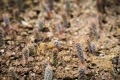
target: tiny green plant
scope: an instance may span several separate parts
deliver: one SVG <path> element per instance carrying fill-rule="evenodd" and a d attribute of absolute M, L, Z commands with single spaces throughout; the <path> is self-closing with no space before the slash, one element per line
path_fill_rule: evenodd
<path fill-rule="evenodd" d="M 84 78 L 85 73 L 86 69 L 85 66 L 79 66 L 78 69 L 78 80 L 83 80 Z"/>
<path fill-rule="evenodd" d="M 91 54 L 96 54 L 96 49 L 95 44 L 91 44 L 91 43 L 88 39 L 87 42 L 87 46 L 88 52 L 93 53 Z"/>
<path fill-rule="evenodd" d="M 69 28 L 70 27 L 70 23 L 68 22 L 66 13 L 64 13 L 62 14 L 63 22 L 64 27 Z"/>
<path fill-rule="evenodd" d="M 16 5 L 20 11 L 22 8 L 22 6 L 23 0 L 14 0 Z"/>
<path fill-rule="evenodd" d="M 57 50 L 53 50 L 52 55 L 52 65 L 56 66 L 55 65 L 57 64 L 57 55 L 58 51 Z"/>
<path fill-rule="evenodd" d="M 53 4 L 54 0 L 47 0 L 48 2 L 48 4 L 51 11 L 53 8 Z"/>
<path fill-rule="evenodd" d="M 13 10 L 14 20 L 20 22 L 20 16 L 19 18 L 20 13 L 18 8 L 17 8 Z"/>
<path fill-rule="evenodd" d="M 58 40 L 54 40 L 53 45 L 54 43 L 54 45 L 58 50 L 59 52 L 61 47 L 60 46 L 60 42 Z"/>
<path fill-rule="evenodd" d="M 10 67 L 9 69 L 10 75 L 11 80 L 17 80 L 16 75 L 16 73 L 14 67 Z"/>
<path fill-rule="evenodd" d="M 55 25 L 57 32 L 58 30 L 59 35 L 62 35 L 63 33 L 63 29 L 61 24 L 59 22 L 57 25 L 56 23 L 56 27 Z"/>
<path fill-rule="evenodd" d="M 5 24 L 5 29 L 8 34 L 12 33 L 11 32 L 10 25 L 10 21 L 8 15 L 9 14 L 3 14 L 3 20 Z"/>
<path fill-rule="evenodd" d="M 93 54 L 96 54 L 96 48 L 95 44 L 91 44 L 91 50 Z"/>
<path fill-rule="evenodd" d="M 52 68 L 50 64 L 48 64 L 45 69 L 44 80 L 52 80 L 52 74 L 53 76 L 52 72 Z"/>
<path fill-rule="evenodd" d="M 0 27 L 0 45 L 1 47 L 4 43 L 4 29 L 3 31 L 2 27 Z"/>
<path fill-rule="evenodd" d="M 29 48 L 26 46 L 23 50 L 23 56 L 24 64 L 28 64 L 29 52 L 30 54 Z"/>
<path fill-rule="evenodd" d="M 47 13 L 47 17 L 50 18 L 51 17 L 51 13 L 50 9 L 47 5 L 46 3 L 42 3 L 42 7 Z"/>
<path fill-rule="evenodd" d="M 120 55 L 119 53 L 118 60 L 118 66 L 120 63 Z"/>
<path fill-rule="evenodd" d="M 85 62 L 85 60 L 84 53 L 82 47 L 80 43 L 77 43 L 76 45 L 77 53 L 78 51 L 78 56 L 82 64 L 86 63 Z"/>
<path fill-rule="evenodd" d="M 28 44 L 29 54 L 30 56 L 35 55 L 36 52 L 35 48 L 35 44 L 31 43 Z"/>
<path fill-rule="evenodd" d="M 36 25 L 36 27 L 38 31 L 42 31 L 44 27 L 44 21 L 39 19 L 38 20 L 38 21 Z"/>
<path fill-rule="evenodd" d="M 96 39 L 100 38 L 99 37 L 96 25 L 95 23 L 92 23 L 90 30 L 90 38 L 91 40 Z"/>
<path fill-rule="evenodd" d="M 8 15 L 9 14 L 3 14 L 3 20 L 5 24 L 5 28 L 9 28 L 10 26 L 10 21 Z"/>
<path fill-rule="evenodd" d="M 106 0 L 97 0 L 97 6 L 98 12 L 103 13 L 105 13 L 105 10 Z"/>
<path fill-rule="evenodd" d="M 102 22 L 103 18 L 101 13 L 98 14 L 98 19 L 99 27 L 102 31 L 103 29 Z"/>
<path fill-rule="evenodd" d="M 68 14 L 69 16 L 71 11 L 70 0 L 66 0 L 65 3 L 66 7 L 66 11 Z"/>

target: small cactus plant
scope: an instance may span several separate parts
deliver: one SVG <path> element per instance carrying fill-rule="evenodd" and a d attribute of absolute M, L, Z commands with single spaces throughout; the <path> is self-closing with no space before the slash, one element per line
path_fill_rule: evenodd
<path fill-rule="evenodd" d="M 18 8 L 17 8 L 13 10 L 14 20 L 20 22 L 20 16 L 19 18 L 20 13 Z"/>
<path fill-rule="evenodd" d="M 54 45 L 58 50 L 59 52 L 60 48 L 60 42 L 58 40 L 54 40 L 53 45 L 54 43 Z"/>
<path fill-rule="evenodd" d="M 16 5 L 20 11 L 22 8 L 22 6 L 23 0 L 14 0 Z"/>
<path fill-rule="evenodd" d="M 48 4 L 51 11 L 53 8 L 53 4 L 54 0 L 47 0 L 48 2 Z"/>
<path fill-rule="evenodd" d="M 10 21 L 8 15 L 9 14 L 3 14 L 3 20 L 5 24 L 5 29 L 8 34 L 11 33 L 10 26 Z"/>
<path fill-rule="evenodd" d="M 60 42 L 58 40 L 54 40 L 54 46 L 56 47 L 60 47 Z"/>
<path fill-rule="evenodd" d="M 0 26 L 0 45 L 1 47 L 4 43 L 4 31 Z"/>
<path fill-rule="evenodd" d="M 33 43 L 29 43 L 28 45 L 29 53 L 30 57 L 31 55 L 35 55 L 36 51 L 35 49 L 35 45 Z"/>
<path fill-rule="evenodd" d="M 27 46 L 23 49 L 23 54 L 24 64 L 28 64 L 28 60 L 30 51 L 29 50 Z"/>
<path fill-rule="evenodd" d="M 98 39 L 99 38 L 97 28 L 95 23 L 92 23 L 90 30 L 90 36 L 91 40 L 96 39 Z"/>
<path fill-rule="evenodd" d="M 91 50 L 93 54 L 96 54 L 96 48 L 95 44 L 91 44 Z"/>
<path fill-rule="evenodd" d="M 83 65 L 85 63 L 85 59 L 84 54 L 82 47 L 80 43 L 78 43 L 77 42 L 76 47 L 78 54 L 80 60 Z"/>
<path fill-rule="evenodd" d="M 70 0 L 66 0 L 65 3 L 66 7 L 66 11 L 68 14 L 69 16 L 70 14 L 71 9 L 70 4 Z"/>
<path fill-rule="evenodd" d="M 91 44 L 89 40 L 87 40 L 87 48 L 89 52 L 93 52 L 91 50 Z"/>
<path fill-rule="evenodd" d="M 98 14 L 98 19 L 99 27 L 102 31 L 103 29 L 102 22 L 103 18 L 101 13 Z"/>
<path fill-rule="evenodd" d="M 47 17 L 50 18 L 51 17 L 51 13 L 49 8 L 46 3 L 42 3 L 42 7 L 47 13 Z"/>
<path fill-rule="evenodd" d="M 52 80 L 52 69 L 51 65 L 48 64 L 46 68 L 45 69 L 44 80 Z"/>
<path fill-rule="evenodd" d="M 85 73 L 86 69 L 85 66 L 79 66 L 78 69 L 78 80 L 83 80 L 84 78 Z"/>
<path fill-rule="evenodd" d="M 120 55 L 119 53 L 118 60 L 118 66 L 120 63 Z"/>
<path fill-rule="evenodd" d="M 63 22 L 64 27 L 69 28 L 70 26 L 70 24 L 67 19 L 67 15 L 64 13 L 62 14 Z"/>
<path fill-rule="evenodd" d="M 44 21 L 39 19 L 38 20 L 38 21 L 36 25 L 36 26 L 38 30 L 39 31 L 43 30 L 44 25 Z"/>
<path fill-rule="evenodd" d="M 62 25 L 59 23 L 57 24 L 56 25 L 56 29 L 61 36 L 63 32 L 63 30 Z"/>
<path fill-rule="evenodd" d="M 106 0 L 97 0 L 97 6 L 98 12 L 105 13 L 105 10 Z"/>
<path fill-rule="evenodd" d="M 96 49 L 95 44 L 91 44 L 91 43 L 88 39 L 87 41 L 87 48 L 90 53 L 95 54 L 96 54 Z"/>
<path fill-rule="evenodd" d="M 10 26 L 10 21 L 8 15 L 9 14 L 3 14 L 3 20 L 5 24 L 5 28 L 9 28 Z"/>
<path fill-rule="evenodd" d="M 11 80 L 17 80 L 16 75 L 16 73 L 14 67 L 10 67 L 9 69 L 10 75 Z"/>
<path fill-rule="evenodd" d="M 57 63 L 57 53 L 58 51 L 57 50 L 53 50 L 52 57 L 52 65 L 54 65 L 54 67 Z"/>

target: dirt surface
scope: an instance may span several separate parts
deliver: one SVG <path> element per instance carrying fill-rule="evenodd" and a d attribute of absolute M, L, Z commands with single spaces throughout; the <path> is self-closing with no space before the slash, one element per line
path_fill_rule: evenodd
<path fill-rule="evenodd" d="M 85 73 L 82 80 L 120 80 L 120 4 L 113 0 L 107 1 L 107 4 L 105 8 L 105 13 L 98 12 L 96 5 L 96 0 L 70 0 L 70 10 L 68 9 L 66 10 L 65 0 L 55 0 L 53 7 L 50 13 L 45 10 L 42 6 L 44 1 L 47 5 L 50 4 L 46 1 L 36 0 L 29 0 L 23 1 L 19 8 L 20 3 L 19 4 L 15 4 L 14 0 L 9 1 L 5 0 L 0 2 L 0 9 L 1 7 L 0 14 L 1 12 L 0 21 L 0 38 L 1 36 L 0 45 L 0 80 L 44 80 L 45 67 L 49 64 L 52 68 L 53 72 L 52 71 L 53 80 L 78 80 L 79 73 L 78 71 L 78 67 L 85 66 Z M 85 63 L 81 65 L 76 48 L 77 42 L 81 44 L 84 53 L 85 59 Z M 10 31 L 6 30 L 2 15 L 8 14 L 10 21 Z M 88 49 L 88 40 L 90 43 L 95 45 L 95 52 L 91 53 Z M 42 27 L 39 31 L 37 27 L 38 20 L 43 20 L 43 24 L 41 24 Z M 68 25 L 65 24 L 64 18 L 66 18 Z M 100 24 L 100 18 L 102 19 Z"/>

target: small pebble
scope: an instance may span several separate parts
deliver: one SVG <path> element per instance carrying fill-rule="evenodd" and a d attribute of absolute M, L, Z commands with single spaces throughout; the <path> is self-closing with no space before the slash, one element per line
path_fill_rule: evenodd
<path fill-rule="evenodd" d="M 29 24 L 29 23 L 25 21 L 21 21 L 21 22 L 24 26 L 28 26 Z"/>
<path fill-rule="evenodd" d="M 1 49 L 0 52 L 3 53 L 4 53 L 4 49 Z"/>
<path fill-rule="evenodd" d="M 101 57 L 103 57 L 105 55 L 101 53 L 101 54 L 98 55 Z"/>
<path fill-rule="evenodd" d="M 11 53 L 14 55 L 17 53 L 13 52 Z"/>

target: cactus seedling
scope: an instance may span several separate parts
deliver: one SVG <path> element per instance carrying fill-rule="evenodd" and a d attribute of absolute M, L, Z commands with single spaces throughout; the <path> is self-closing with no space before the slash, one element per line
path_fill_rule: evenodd
<path fill-rule="evenodd" d="M 33 43 L 29 43 L 28 45 L 29 53 L 30 57 L 31 55 L 35 55 L 36 51 L 35 49 L 35 45 Z"/>
<path fill-rule="evenodd" d="M 49 7 L 46 5 L 48 4 L 42 3 L 42 7 L 47 13 L 47 17 L 50 18 L 51 17 L 51 13 Z"/>
<path fill-rule="evenodd" d="M 90 53 L 91 51 L 91 44 L 89 40 L 87 40 L 87 48 Z"/>
<path fill-rule="evenodd" d="M 82 80 L 84 77 L 86 68 L 84 67 L 86 66 L 79 66 L 78 69 L 78 80 Z"/>
<path fill-rule="evenodd" d="M 96 23 L 92 23 L 90 30 L 90 36 L 91 40 L 96 39 L 98 39 L 99 38 L 97 28 L 95 24 Z"/>
<path fill-rule="evenodd" d="M 5 29 L 8 34 L 12 33 L 11 32 L 10 25 L 10 21 L 8 15 L 9 14 L 3 14 L 3 20 L 5 24 Z"/>
<path fill-rule="evenodd" d="M 96 54 L 96 49 L 95 44 L 91 44 L 89 40 L 87 40 L 87 48 L 90 53 L 95 54 Z"/>
<path fill-rule="evenodd" d="M 57 63 L 57 53 L 58 51 L 57 50 L 53 50 L 52 57 L 52 65 L 54 65 L 54 67 Z"/>
<path fill-rule="evenodd" d="M 54 45 L 58 50 L 59 52 L 60 50 L 60 42 L 58 40 L 54 40 L 53 45 L 54 43 Z"/>
<path fill-rule="evenodd" d="M 17 8 L 13 10 L 14 20 L 20 22 L 19 11 L 19 9 Z"/>
<path fill-rule="evenodd" d="M 0 26 L 0 45 L 1 47 L 4 43 L 4 32 L 2 28 Z"/>
<path fill-rule="evenodd" d="M 99 12 L 104 13 L 105 13 L 105 10 L 106 0 L 97 0 L 97 8 Z"/>
<path fill-rule="evenodd" d="M 71 1 L 67 0 L 65 2 L 66 7 L 66 11 L 68 14 L 69 16 L 70 14 L 71 9 L 70 5 L 70 2 Z"/>
<path fill-rule="evenodd" d="M 39 19 L 38 20 L 38 21 L 36 25 L 36 26 L 38 30 L 39 31 L 43 30 L 44 25 L 44 21 Z"/>
<path fill-rule="evenodd" d="M 120 63 L 120 55 L 119 53 L 118 62 L 118 66 Z"/>
<path fill-rule="evenodd" d="M 13 80 L 17 80 L 15 71 L 14 67 L 10 67 L 9 70 L 11 79 Z"/>
<path fill-rule="evenodd" d="M 50 10 L 54 9 L 53 8 L 53 1 L 55 0 L 47 0 L 49 5 Z"/>
<path fill-rule="evenodd" d="M 63 31 L 62 25 L 59 23 L 57 25 L 56 23 L 56 28 L 60 35 L 62 35 Z"/>
<path fill-rule="evenodd" d="M 15 3 L 19 10 L 23 9 L 22 8 L 22 6 L 23 0 L 15 0 Z"/>
<path fill-rule="evenodd" d="M 28 64 L 28 59 L 30 51 L 29 50 L 27 46 L 23 49 L 23 54 L 24 64 Z"/>
<path fill-rule="evenodd" d="M 8 15 L 9 14 L 3 14 L 3 20 L 5 24 L 5 28 L 9 28 L 10 26 L 10 21 Z"/>
<path fill-rule="evenodd" d="M 46 68 L 45 69 L 44 80 L 52 80 L 52 69 L 51 65 L 48 64 Z"/>
<path fill-rule="evenodd" d="M 93 54 L 96 54 L 96 48 L 95 44 L 91 44 L 91 50 Z"/>
<path fill-rule="evenodd" d="M 77 42 L 76 47 L 78 54 L 80 60 L 83 65 L 85 62 L 84 51 L 83 53 L 82 47 L 80 43 L 78 43 Z"/>
<path fill-rule="evenodd" d="M 67 15 L 64 13 L 62 14 L 63 22 L 64 27 L 69 28 L 70 26 L 70 24 L 67 20 Z"/>
<path fill-rule="evenodd" d="M 98 19 L 99 27 L 102 31 L 103 30 L 102 21 L 103 20 L 102 15 L 100 12 L 98 15 Z"/>
<path fill-rule="evenodd" d="M 97 28 L 95 23 L 92 23 L 92 27 L 93 33 L 96 39 L 98 39 L 99 38 Z"/>

